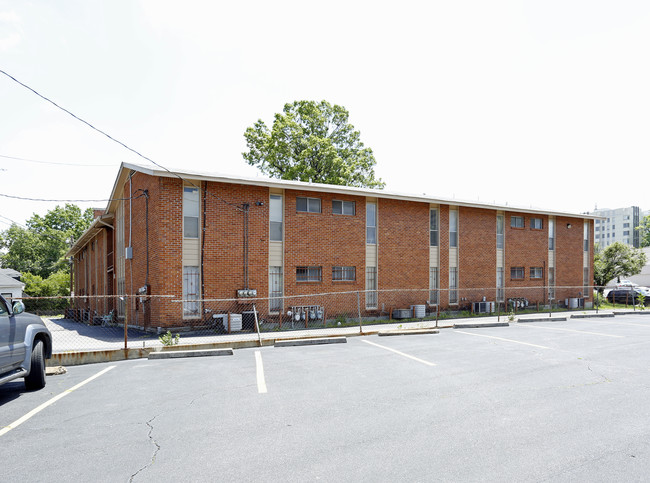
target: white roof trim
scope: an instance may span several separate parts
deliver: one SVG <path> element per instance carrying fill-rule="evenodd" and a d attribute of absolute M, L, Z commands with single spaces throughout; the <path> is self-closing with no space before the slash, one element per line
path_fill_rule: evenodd
<path fill-rule="evenodd" d="M 255 178 L 239 177 L 223 174 L 173 170 L 169 171 L 131 163 L 122 163 L 120 170 L 125 169 L 137 171 L 147 175 L 174 178 L 179 177 L 185 179 L 257 186 L 282 189 L 289 189 L 361 196 L 448 205 L 494 210 L 567 217 L 585 219 L 604 219 L 600 216 L 567 212 L 545 210 L 537 208 L 483 203 L 465 200 L 431 197 L 424 195 L 420 196 L 382 190 L 296 181 L 274 179 L 263 177 Z M 110 198 L 114 198 L 117 187 L 117 179 Z"/>

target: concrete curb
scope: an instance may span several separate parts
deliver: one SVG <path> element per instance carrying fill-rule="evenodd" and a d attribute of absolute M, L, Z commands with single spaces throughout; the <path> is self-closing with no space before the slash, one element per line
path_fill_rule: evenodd
<path fill-rule="evenodd" d="M 626 315 L 637 314 L 641 315 L 650 314 L 650 310 L 627 310 L 625 311 L 616 311 L 615 310 L 614 315 Z"/>
<path fill-rule="evenodd" d="M 455 329 L 476 328 L 491 327 L 508 327 L 510 323 L 506 322 L 495 322 L 493 323 L 485 323 L 481 324 L 473 323 L 466 323 L 456 324 L 452 327 Z"/>
<path fill-rule="evenodd" d="M 176 358 L 199 357 L 233 355 L 233 348 L 226 348 L 224 349 L 211 349 L 195 350 L 173 351 L 153 351 L 149 353 L 148 359 L 151 360 Z"/>
<path fill-rule="evenodd" d="M 391 336 L 412 335 L 435 334 L 439 334 L 439 329 L 432 328 L 434 329 L 399 329 L 379 331 L 377 336 Z"/>
<path fill-rule="evenodd" d="M 545 317 L 531 318 L 517 319 L 517 323 L 538 322 L 545 322 L 566 321 L 567 317 L 563 316 L 565 317 Z"/>
<path fill-rule="evenodd" d="M 615 317 L 615 313 L 599 313 L 597 314 L 573 314 L 572 313 L 571 318 L 579 319 L 586 318 L 611 318 Z"/>
<path fill-rule="evenodd" d="M 329 337 L 327 338 L 314 338 L 304 339 L 282 340 L 276 340 L 274 346 L 277 347 L 302 346 L 309 345 L 333 344 L 340 343 L 347 343 L 346 337 Z"/>

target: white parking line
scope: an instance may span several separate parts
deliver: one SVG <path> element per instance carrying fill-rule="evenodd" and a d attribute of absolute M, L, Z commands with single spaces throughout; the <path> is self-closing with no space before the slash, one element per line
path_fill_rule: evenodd
<path fill-rule="evenodd" d="M 255 351 L 256 367 L 256 372 L 258 391 L 260 394 L 267 393 L 267 387 L 265 381 L 261 351 Z"/>
<path fill-rule="evenodd" d="M 430 362 L 416 357 L 412 356 L 391 348 L 372 342 L 367 340 L 361 339 L 361 341 L 374 346 L 387 350 L 407 358 L 411 359 L 429 366 L 435 366 L 436 364 Z"/>
<path fill-rule="evenodd" d="M 44 409 L 86 384 L 115 368 L 117 366 L 110 366 L 69 389 L 61 393 L 42 404 L 22 417 L 0 430 L 0 437 L 25 422 Z"/>
<path fill-rule="evenodd" d="M 623 322 L 615 321 L 606 321 L 608 322 L 602 321 L 597 321 L 600 323 L 604 324 L 606 323 L 610 325 L 624 325 L 642 327 L 648 328 L 650 327 L 650 323 L 646 324 L 640 324 Z"/>
<path fill-rule="evenodd" d="M 530 346 L 545 349 L 551 349 L 551 348 L 544 346 L 523 342 L 510 339 L 503 338 L 494 336 L 490 336 L 482 334 L 478 334 L 459 330 L 454 330 L 454 333 L 459 333 L 476 336 L 480 337 L 484 337 L 509 342 Z"/>
<path fill-rule="evenodd" d="M 530 327 L 544 329 L 560 331 L 564 331 L 580 333 L 607 337 L 618 338 L 623 338 L 626 336 L 607 334 L 595 332 L 571 329 L 552 327 L 539 326 L 531 324 L 526 324 L 521 327 Z"/>

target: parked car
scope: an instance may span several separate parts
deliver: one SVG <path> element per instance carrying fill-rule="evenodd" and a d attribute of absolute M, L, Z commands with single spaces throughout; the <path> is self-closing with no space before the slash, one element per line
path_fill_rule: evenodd
<path fill-rule="evenodd" d="M 635 287 L 639 286 L 635 283 L 629 280 L 621 280 L 620 282 L 616 284 L 617 289 L 618 288 L 623 287 Z"/>
<path fill-rule="evenodd" d="M 18 378 L 24 378 L 26 389 L 31 390 L 42 389 L 46 385 L 45 370 L 45 359 L 50 359 L 52 352 L 52 339 L 51 334 L 40 317 L 32 314 L 24 313 L 25 307 L 21 301 L 14 301 L 11 305 L 4 297 L 0 296 L 0 385 Z"/>
<path fill-rule="evenodd" d="M 650 292 L 644 288 L 636 287 L 622 287 L 620 288 L 612 289 L 607 295 L 607 300 L 611 303 L 616 303 L 633 305 L 637 304 L 637 300 L 640 294 L 645 297 L 644 304 L 646 305 L 650 304 Z"/>

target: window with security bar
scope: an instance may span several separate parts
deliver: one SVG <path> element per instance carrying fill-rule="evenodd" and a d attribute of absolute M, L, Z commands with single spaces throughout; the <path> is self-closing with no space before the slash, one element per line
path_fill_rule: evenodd
<path fill-rule="evenodd" d="M 429 284 L 430 288 L 429 295 L 429 303 L 432 305 L 437 305 L 439 302 L 439 269 L 436 267 L 431 267 L 429 271 Z"/>
<path fill-rule="evenodd" d="M 503 302 L 505 297 L 505 290 L 504 269 L 501 267 L 497 269 L 497 281 L 496 279 L 497 285 L 497 302 Z"/>
<path fill-rule="evenodd" d="M 458 304 L 458 269 L 455 267 L 451 267 L 449 270 L 449 304 Z"/>
<path fill-rule="evenodd" d="M 269 312 L 274 313 L 278 313 L 283 311 L 283 281 L 282 266 L 274 266 L 269 268 Z"/>
<path fill-rule="evenodd" d="M 312 267 L 302 266 L 296 268 L 296 282 L 322 282 L 322 267 L 310 266 Z"/>
<path fill-rule="evenodd" d="M 332 269 L 332 281 L 356 281 L 356 267 L 350 266 L 333 266 Z"/>
<path fill-rule="evenodd" d="M 523 280 L 525 277 L 525 268 L 523 267 L 511 267 L 511 279 L 516 280 Z"/>
<path fill-rule="evenodd" d="M 194 318 L 200 316 L 200 303 L 198 302 L 200 293 L 199 280 L 199 266 L 185 266 L 183 269 L 183 279 L 182 283 L 183 297 L 183 316 L 186 318 Z"/>
<path fill-rule="evenodd" d="M 377 280 L 377 267 L 366 267 L 366 309 L 376 309 L 378 304 L 377 287 L 378 289 Z"/>

